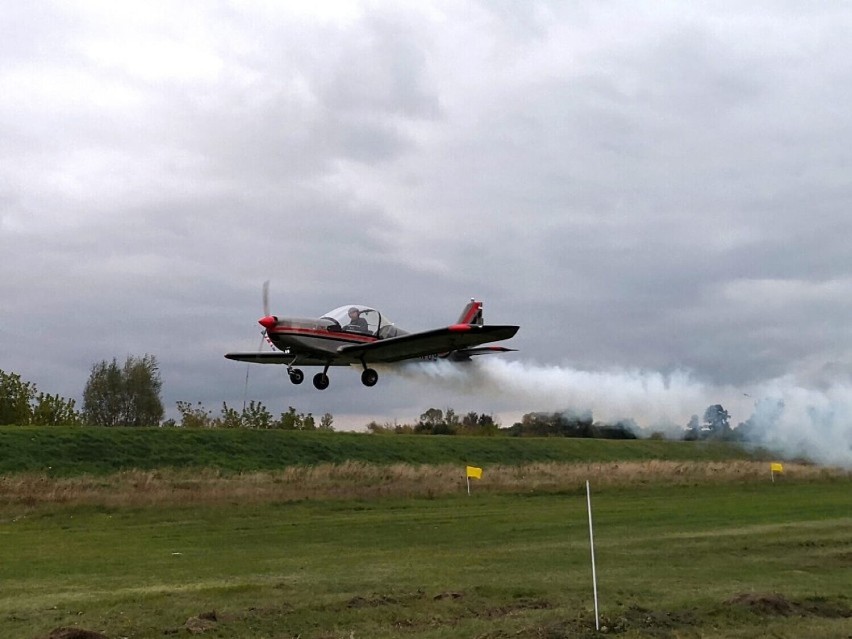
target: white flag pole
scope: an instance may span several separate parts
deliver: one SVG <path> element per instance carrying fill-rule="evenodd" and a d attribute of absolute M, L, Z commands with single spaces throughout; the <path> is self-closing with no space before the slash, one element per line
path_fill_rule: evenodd
<path fill-rule="evenodd" d="M 467 493 L 469 497 L 471 493 L 470 488 L 470 479 L 469 475 L 466 475 L 467 487 Z"/>
<path fill-rule="evenodd" d="M 596 630 L 600 631 L 600 625 L 598 607 L 598 598 L 596 576 L 594 544 L 592 517 L 591 501 L 590 496 L 590 487 L 588 479 L 586 482 L 587 504 L 589 527 L 591 555 L 591 560 L 594 596 L 595 618 Z"/>

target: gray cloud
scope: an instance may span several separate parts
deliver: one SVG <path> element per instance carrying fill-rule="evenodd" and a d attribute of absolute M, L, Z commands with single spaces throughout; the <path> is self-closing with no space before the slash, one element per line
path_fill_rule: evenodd
<path fill-rule="evenodd" d="M 86 5 L 39 3 L 8 11 L 0 41 L 0 260 L 3 264 L 0 367 L 19 372 L 48 391 L 79 396 L 94 361 L 151 351 L 162 363 L 167 401 L 242 402 L 246 369 L 222 359 L 223 352 L 257 347 L 261 281 L 271 279 L 275 313 L 317 315 L 340 304 L 360 301 L 378 306 L 405 328 L 422 329 L 453 321 L 468 296 L 484 297 L 489 321 L 521 324 L 514 360 L 581 370 L 688 370 L 725 404 L 729 390 L 789 375 L 823 389 L 852 371 L 847 324 L 852 276 L 847 255 L 850 150 L 848 7 L 830 3 L 803 11 L 798 5 L 637 7 L 628 3 L 564 4 L 540 2 L 394 7 L 380 3 L 308 10 L 250 4 L 148 5 L 120 11 Z M 386 375 L 375 390 L 363 389 L 354 374 L 337 371 L 328 392 L 291 386 L 277 368 L 258 367 L 250 372 L 250 395 L 280 409 L 411 419 L 431 405 L 513 413 L 539 409 L 536 396 L 497 399 Z"/>

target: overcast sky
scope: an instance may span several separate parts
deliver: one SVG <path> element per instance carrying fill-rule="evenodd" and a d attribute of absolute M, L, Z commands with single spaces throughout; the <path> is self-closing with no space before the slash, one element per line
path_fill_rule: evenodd
<path fill-rule="evenodd" d="M 515 353 L 468 375 L 522 377 L 526 387 L 485 393 L 480 384 L 425 372 L 382 376 L 376 388 L 364 388 L 355 372 L 334 368 L 328 391 L 290 384 L 282 367 L 252 367 L 248 395 L 277 412 L 294 405 L 298 411 L 339 415 L 339 425 L 373 418 L 411 420 L 431 406 L 512 415 L 585 403 L 604 418 L 624 384 L 686 386 L 657 417 L 684 423 L 711 401 L 731 406 L 733 423 L 746 419 L 755 402 L 744 397 L 778 382 L 820 393 L 852 387 L 852 263 L 848 247 L 852 233 L 852 7 L 846 3 L 424 2 L 346 2 L 49 2 L 5 3 L 0 26 L 0 369 L 19 373 L 45 391 L 78 398 L 95 361 L 151 353 L 160 360 L 166 407 L 173 414 L 175 400 L 200 401 L 209 408 L 242 404 L 247 366 L 223 359 L 224 352 L 258 348 L 262 281 L 270 280 L 273 313 L 315 317 L 344 303 L 372 304 L 408 331 L 453 323 L 469 297 L 484 299 L 487 323 L 520 324 Z M 555 375 L 559 382 L 532 384 L 541 375 Z M 842 395 L 844 412 L 852 408 L 852 392 Z"/>

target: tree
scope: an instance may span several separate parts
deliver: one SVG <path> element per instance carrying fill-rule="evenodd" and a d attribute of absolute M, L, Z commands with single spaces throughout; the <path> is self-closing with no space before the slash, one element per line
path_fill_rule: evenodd
<path fill-rule="evenodd" d="M 81 421 L 79 412 L 75 410 L 75 400 L 37 391 L 36 386 L 30 382 L 24 382 L 19 375 L 12 373 L 6 373 L 0 370 L 0 424 L 67 425 L 78 425 Z"/>
<path fill-rule="evenodd" d="M 418 422 L 414 428 L 414 432 L 418 434 L 449 435 L 454 435 L 459 429 L 461 423 L 457 416 L 452 408 L 447 408 L 446 413 L 440 409 L 430 408 L 421 415 Z"/>
<path fill-rule="evenodd" d="M 394 420 L 394 422 L 386 421 L 383 425 L 375 421 L 372 421 L 366 425 L 367 431 L 373 434 L 413 434 L 415 431 L 413 426 L 408 424 L 400 424 Z"/>
<path fill-rule="evenodd" d="M 693 441 L 699 439 L 701 429 L 699 419 L 697 414 L 693 414 L 690 419 L 686 428 L 684 435 L 685 440 Z"/>
<path fill-rule="evenodd" d="M 709 436 L 716 438 L 725 438 L 730 434 L 731 430 L 729 423 L 730 417 L 729 413 L 720 404 L 708 406 L 704 414 L 704 422 Z"/>
<path fill-rule="evenodd" d="M 461 432 L 467 435 L 477 435 L 492 436 L 499 433 L 499 426 L 494 422 L 492 414 L 481 414 L 471 411 L 464 416 L 461 421 Z"/>
<path fill-rule="evenodd" d="M 437 428 L 440 428 L 444 423 L 444 415 L 442 409 L 430 408 L 420 415 L 419 419 L 414 429 L 414 432 L 419 434 L 423 433 L 428 434 L 433 434 Z"/>
<path fill-rule="evenodd" d="M 302 416 L 301 423 L 301 430 L 308 431 L 312 431 L 317 430 L 315 418 L 310 412 Z"/>
<path fill-rule="evenodd" d="M 75 409 L 75 400 L 62 398 L 58 394 L 53 395 L 40 392 L 36 399 L 31 411 L 31 423 L 35 425 L 79 425 L 81 422 L 81 416 Z"/>
<path fill-rule="evenodd" d="M 176 403 L 178 411 L 181 416 L 180 426 L 184 428 L 210 428 L 215 425 L 214 421 L 209 411 L 204 408 L 199 401 L 195 407 L 190 402 L 178 401 Z"/>
<path fill-rule="evenodd" d="M 509 434 L 515 436 L 532 436 L 595 437 L 595 432 L 593 427 L 594 423 L 590 412 L 579 413 L 569 410 L 568 411 L 548 413 L 539 412 L 526 414 L 522 417 L 522 421 L 514 424 L 509 430 Z"/>
<path fill-rule="evenodd" d="M 290 406 L 286 412 L 281 413 L 278 424 L 280 429 L 289 430 L 298 430 L 300 425 L 299 422 L 299 416 L 294 407 Z"/>
<path fill-rule="evenodd" d="M 0 370 L 0 424 L 29 424 L 31 415 L 31 408 L 30 403 L 35 392 L 35 388 L 32 383 L 22 381 L 20 375 L 13 373 L 6 373 Z"/>
<path fill-rule="evenodd" d="M 162 384 L 156 359 L 153 355 L 147 354 L 141 358 L 128 356 L 123 367 L 119 367 L 115 359 L 110 362 L 102 361 L 94 365 L 84 391 L 84 404 L 83 411 L 86 422 L 92 425 L 107 426 L 157 426 L 165 414 L 160 396 Z"/>
<path fill-rule="evenodd" d="M 329 431 L 329 432 L 334 430 L 333 423 L 333 417 L 331 413 L 326 412 L 321 416 L 319 426 L 319 430 L 324 431 Z"/>
<path fill-rule="evenodd" d="M 110 427 L 119 425 L 122 417 L 124 398 L 124 387 L 121 370 L 114 358 L 111 363 L 101 361 L 93 366 L 83 394 L 84 403 L 83 407 L 84 419 L 89 425 L 106 426 Z"/>
<path fill-rule="evenodd" d="M 270 412 L 262 402 L 251 400 L 247 407 L 243 409 L 242 416 L 242 423 L 244 427 L 259 429 L 269 429 L 277 426 Z"/>
<path fill-rule="evenodd" d="M 164 409 L 160 396 L 162 386 L 157 359 L 152 355 L 147 354 L 140 358 L 127 357 L 123 371 L 125 388 L 124 424 L 128 426 L 156 426 L 163 419 Z"/>

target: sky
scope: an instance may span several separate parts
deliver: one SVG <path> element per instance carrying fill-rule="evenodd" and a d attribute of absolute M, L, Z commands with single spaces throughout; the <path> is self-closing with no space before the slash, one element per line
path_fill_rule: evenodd
<path fill-rule="evenodd" d="M 788 409 L 772 418 L 766 439 L 806 447 L 825 439 L 823 459 L 844 464 L 852 455 L 852 266 L 847 249 L 852 230 L 852 52 L 848 45 L 852 7 L 842 2 L 664 3 L 604 2 L 143 2 L 6 2 L 0 28 L 0 369 L 18 373 L 44 391 L 80 398 L 93 363 L 149 353 L 160 361 L 164 404 L 173 417 L 178 399 L 217 409 L 255 399 L 274 411 L 331 412 L 339 428 L 415 419 L 429 407 L 492 413 L 506 426 L 526 412 L 589 408 L 597 419 L 633 418 L 644 427 L 681 427 L 711 404 L 724 404 L 734 425 L 781 401 Z M 247 366 L 224 359 L 223 353 L 259 348 L 262 284 L 268 279 L 273 314 L 314 317 L 346 303 L 368 304 L 410 332 L 451 324 L 471 297 L 484 300 L 486 322 L 522 326 L 510 343 L 518 352 L 459 370 L 420 366 L 382 374 L 377 386 L 367 390 L 353 371 L 332 368 L 330 389 L 291 385 L 282 366 Z"/>

